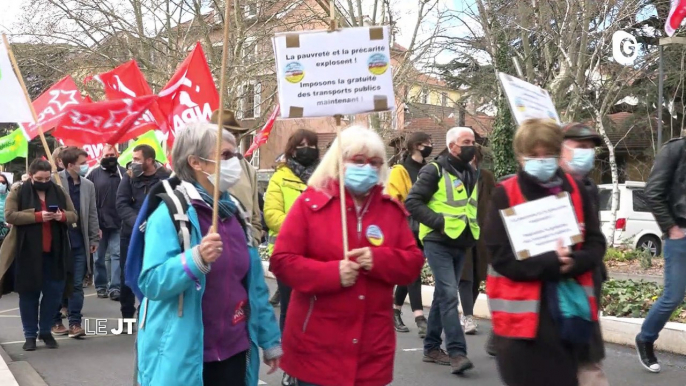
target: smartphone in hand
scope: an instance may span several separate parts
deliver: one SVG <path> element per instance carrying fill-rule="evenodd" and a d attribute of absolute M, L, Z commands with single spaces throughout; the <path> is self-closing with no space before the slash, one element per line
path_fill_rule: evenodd
<path fill-rule="evenodd" d="M 57 213 L 59 211 L 59 207 L 56 205 L 51 205 L 48 207 L 48 211 L 53 213 Z"/>

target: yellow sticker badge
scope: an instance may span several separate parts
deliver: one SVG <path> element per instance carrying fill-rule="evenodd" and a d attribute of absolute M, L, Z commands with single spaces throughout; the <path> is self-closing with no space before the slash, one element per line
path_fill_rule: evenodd
<path fill-rule="evenodd" d="M 383 244 L 384 238 L 383 234 L 381 230 L 378 226 L 374 225 L 371 225 L 367 228 L 366 233 L 366 237 L 369 242 L 374 246 L 380 246 Z"/>
<path fill-rule="evenodd" d="M 370 72 L 374 75 L 382 75 L 387 71 L 389 62 L 387 58 L 384 54 L 379 53 L 375 53 L 369 57 L 368 62 L 368 68 Z"/>
<path fill-rule="evenodd" d="M 304 70 L 304 66 L 298 62 L 290 62 L 285 67 L 285 78 L 288 82 L 293 83 L 299 83 L 305 77 Z"/>

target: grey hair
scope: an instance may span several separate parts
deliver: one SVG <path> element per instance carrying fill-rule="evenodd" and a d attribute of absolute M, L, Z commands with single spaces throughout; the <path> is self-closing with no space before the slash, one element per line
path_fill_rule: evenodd
<path fill-rule="evenodd" d="M 446 146 L 448 146 L 452 143 L 456 141 L 462 134 L 469 133 L 473 135 L 474 135 L 474 131 L 471 128 L 467 127 L 452 127 L 446 134 Z"/>
<path fill-rule="evenodd" d="M 191 156 L 207 159 L 214 159 L 217 140 L 217 125 L 206 122 L 193 122 L 186 125 L 176 132 L 176 136 L 171 153 L 174 173 L 178 176 L 180 180 L 190 182 L 195 180 L 195 173 L 189 163 L 188 158 Z M 226 130 L 222 130 L 222 139 L 236 146 L 236 140 L 233 134 Z"/>

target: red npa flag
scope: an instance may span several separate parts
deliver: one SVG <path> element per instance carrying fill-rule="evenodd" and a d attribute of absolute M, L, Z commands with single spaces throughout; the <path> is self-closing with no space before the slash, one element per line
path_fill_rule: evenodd
<path fill-rule="evenodd" d="M 244 155 L 246 157 L 251 155 L 255 150 L 268 141 L 268 139 L 280 110 L 280 105 L 277 104 L 274 110 L 263 127 L 254 138 L 253 142 L 249 148 Z"/>
<path fill-rule="evenodd" d="M 121 65 L 110 71 L 93 76 L 87 77 L 84 81 L 85 84 L 94 78 L 103 85 L 107 100 L 114 100 L 131 98 L 135 98 L 141 96 L 153 95 L 153 92 L 135 60 L 132 60 Z M 150 130 L 161 130 L 165 132 L 167 127 L 165 120 L 165 116 L 158 107 L 157 103 L 153 103 L 150 107 L 134 124 L 134 130 L 136 130 L 141 126 L 145 126 L 146 132 Z"/>
<path fill-rule="evenodd" d="M 158 105 L 166 117 L 166 121 L 169 127 L 169 134 L 167 142 L 170 148 L 173 143 L 176 131 L 186 123 L 199 121 L 204 122 L 210 121 L 212 112 L 219 108 L 219 95 L 200 43 L 198 42 L 190 54 L 178 68 L 176 72 L 167 84 L 159 94 Z"/>
<path fill-rule="evenodd" d="M 74 81 L 71 76 L 67 76 L 52 86 L 35 100 L 32 102 L 38 116 L 38 121 L 41 125 L 44 132 L 50 131 L 71 108 L 82 103 L 82 98 Z M 31 140 L 39 135 L 37 124 L 29 123 L 22 123 L 20 125 L 27 139 Z"/>
<path fill-rule="evenodd" d="M 144 134 L 138 129 L 134 130 L 133 124 L 149 107 L 157 98 L 157 96 L 143 96 L 143 97 L 124 99 L 112 101 L 104 101 L 88 104 L 83 104 L 73 108 L 62 118 L 53 134 L 57 138 L 61 139 L 66 143 L 76 143 L 85 144 L 104 143 L 115 144 L 124 142 Z"/>
<path fill-rule="evenodd" d="M 669 37 L 674 35 L 676 31 L 680 28 L 682 22 L 686 16 L 686 0 L 671 0 L 671 6 L 669 15 L 665 24 L 665 31 Z"/>

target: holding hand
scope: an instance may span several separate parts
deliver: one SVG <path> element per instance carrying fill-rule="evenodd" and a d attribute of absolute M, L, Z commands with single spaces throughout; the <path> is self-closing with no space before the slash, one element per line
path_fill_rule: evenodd
<path fill-rule="evenodd" d="M 269 375 L 274 373 L 280 366 L 280 358 L 273 358 L 275 359 L 268 360 L 264 360 L 265 365 L 270 366 L 270 370 L 266 373 Z"/>
<path fill-rule="evenodd" d="M 347 257 L 352 260 L 353 259 L 363 268 L 368 271 L 372 270 L 373 264 L 373 257 L 371 249 L 372 248 L 366 247 L 364 248 L 354 249 L 348 252 Z"/>
<path fill-rule="evenodd" d="M 669 239 L 676 240 L 685 238 L 686 236 L 679 226 L 674 226 L 673 227 L 669 229 Z"/>
<path fill-rule="evenodd" d="M 558 247 L 556 251 L 560 264 L 560 269 L 561 273 L 565 273 L 569 272 L 574 264 L 574 260 L 571 256 L 571 252 L 570 248 L 565 246 L 562 240 L 558 240 Z"/>
<path fill-rule="evenodd" d="M 341 260 L 339 265 L 341 285 L 344 287 L 349 287 L 354 285 L 359 272 L 360 265 L 358 263 L 348 260 Z"/>
<path fill-rule="evenodd" d="M 220 235 L 217 233 L 208 233 L 201 241 L 199 246 L 199 250 L 201 257 L 206 264 L 210 264 L 217 260 L 221 254 L 223 249 L 223 244 Z"/>

